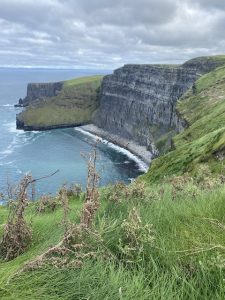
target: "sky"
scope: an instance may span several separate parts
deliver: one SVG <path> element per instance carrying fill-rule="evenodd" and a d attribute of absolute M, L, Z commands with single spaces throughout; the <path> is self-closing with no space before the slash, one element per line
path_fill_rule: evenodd
<path fill-rule="evenodd" d="M 69 68 L 108 69 L 113 69 L 128 63 L 170 63 L 181 63 L 191 58 L 206 55 L 225 54 L 225 0 L 60 0 L 0 0 L 0 66 Z"/>

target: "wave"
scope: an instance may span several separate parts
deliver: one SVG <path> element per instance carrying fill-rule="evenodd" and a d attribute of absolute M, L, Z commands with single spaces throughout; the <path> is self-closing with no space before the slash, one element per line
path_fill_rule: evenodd
<path fill-rule="evenodd" d="M 12 104 L 5 104 L 1 106 L 5 107 L 14 107 L 14 105 Z"/>
<path fill-rule="evenodd" d="M 79 132 L 90 137 L 96 141 L 97 140 L 120 153 L 124 154 L 130 159 L 134 161 L 138 166 L 140 171 L 147 172 L 147 171 L 149 167 L 147 164 L 138 157 L 132 153 L 128 150 L 117 145 L 102 138 L 98 136 L 77 127 L 73 129 Z"/>
<path fill-rule="evenodd" d="M 15 161 L 14 159 L 13 161 L 11 161 L 0 163 L 0 166 L 6 166 L 11 165 L 16 162 Z"/>
<path fill-rule="evenodd" d="M 39 137 L 44 135 L 46 133 L 38 134 L 41 132 L 37 131 L 33 131 L 25 132 L 22 130 L 17 130 L 16 127 L 16 123 L 14 122 L 9 122 L 2 125 L 7 129 L 8 132 L 13 134 L 13 138 L 11 142 L 6 148 L 6 149 L 0 152 L 0 160 L 2 160 L 4 159 L 14 152 L 16 148 L 23 147 L 21 146 L 27 145 L 36 141 Z"/>
<path fill-rule="evenodd" d="M 31 138 L 32 138 L 37 135 L 40 135 L 41 132 L 42 137 L 45 133 L 46 135 L 46 132 L 38 131 L 26 131 L 26 132 L 22 130 L 17 129 L 16 127 L 16 123 L 15 121 L 13 122 L 9 122 L 2 125 L 6 128 L 8 132 L 16 134 L 18 137 L 18 135 L 25 136 L 30 139 Z"/>
<path fill-rule="evenodd" d="M 2 125 L 6 128 L 7 128 L 7 131 L 11 133 L 14 133 L 19 134 L 23 133 L 22 129 L 21 131 L 16 129 L 16 122 L 9 122 Z"/>
<path fill-rule="evenodd" d="M 13 150 L 9 148 L 5 150 L 0 152 L 0 154 L 4 154 L 2 155 L 6 154 L 10 154 L 14 151 Z"/>

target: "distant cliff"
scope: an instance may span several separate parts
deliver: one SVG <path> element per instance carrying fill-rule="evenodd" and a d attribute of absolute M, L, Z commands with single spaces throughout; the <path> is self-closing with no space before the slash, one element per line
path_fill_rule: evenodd
<path fill-rule="evenodd" d="M 28 84 L 27 95 L 24 99 L 19 101 L 19 106 L 25 106 L 25 109 L 17 115 L 17 128 L 25 130 L 44 130 L 78 126 L 90 123 L 92 118 L 92 115 L 96 110 L 98 106 L 98 93 L 102 78 L 102 76 L 90 76 L 92 77 L 77 78 L 63 82 L 51 83 L 37 83 L 39 84 L 32 83 Z"/>
<path fill-rule="evenodd" d="M 188 124 L 180 115 L 176 109 L 177 101 L 191 88 L 194 95 L 196 91 L 195 82 L 200 76 L 213 70 L 225 63 L 225 56 L 213 56 L 196 58 L 188 61 L 182 65 L 126 65 L 114 71 L 113 75 L 106 75 L 102 81 L 102 76 L 76 79 L 71 81 L 41 84 L 28 84 L 27 95 L 24 99 L 19 101 L 19 105 L 28 107 L 22 113 L 17 116 L 17 128 L 28 130 L 44 130 L 52 128 L 79 126 L 85 124 L 92 123 L 103 130 L 110 140 L 110 134 L 132 141 L 142 146 L 155 155 L 166 152 L 172 147 L 172 137 L 178 132 L 183 130 Z"/>
<path fill-rule="evenodd" d="M 27 106 L 33 102 L 34 100 L 57 96 L 62 89 L 63 87 L 63 82 L 55 82 L 53 83 L 29 83 L 27 86 L 27 94 L 25 98 L 24 99 L 20 99 L 18 104 L 15 105 L 23 107 Z"/>
<path fill-rule="evenodd" d="M 224 57 L 221 59 L 213 57 L 205 57 L 191 60 L 180 66 L 166 65 L 127 65 L 114 71 L 112 75 L 105 76 L 101 85 L 100 100 L 100 105 L 95 115 L 94 120 L 95 125 L 111 133 L 133 140 L 146 147 L 151 151 L 154 149 L 153 145 L 156 144 L 157 148 L 162 152 L 166 151 L 171 145 L 171 137 L 185 126 L 185 121 L 179 118 L 176 112 L 176 101 L 192 86 L 194 91 L 194 83 L 201 75 L 208 72 L 225 63 Z"/>

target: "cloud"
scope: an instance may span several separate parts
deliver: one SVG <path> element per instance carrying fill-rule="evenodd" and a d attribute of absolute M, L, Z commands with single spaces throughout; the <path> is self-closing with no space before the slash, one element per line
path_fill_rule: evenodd
<path fill-rule="evenodd" d="M 225 2 L 222 0 L 199 0 L 193 1 L 195 0 L 189 0 L 188 2 L 192 5 L 199 5 L 201 8 L 206 9 L 223 10 L 225 9 Z"/>
<path fill-rule="evenodd" d="M 127 63 L 179 63 L 190 58 L 201 55 L 219 54 L 224 51 L 225 39 L 224 33 L 225 15 L 225 2 L 218 0 L 213 1 L 205 0 L 138 0 L 66 0 L 62 1 L 56 0 L 41 0 L 37 1 L 29 0 L 0 0 L 0 65 L 25 65 L 76 68 L 103 68 L 112 69 Z"/>

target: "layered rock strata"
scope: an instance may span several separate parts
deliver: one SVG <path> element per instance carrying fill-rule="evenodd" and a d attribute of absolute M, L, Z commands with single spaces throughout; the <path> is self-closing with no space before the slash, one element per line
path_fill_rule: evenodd
<path fill-rule="evenodd" d="M 25 98 L 19 100 L 18 104 L 14 105 L 17 107 L 23 107 L 27 106 L 37 99 L 43 99 L 45 98 L 57 96 L 60 91 L 62 90 L 63 86 L 63 82 L 55 82 L 53 83 L 29 83 L 27 86 L 27 94 Z"/>
<path fill-rule="evenodd" d="M 26 106 L 30 104 L 37 112 L 35 116 L 37 118 L 39 104 L 41 103 L 42 110 L 47 107 L 47 99 L 52 97 L 51 105 L 54 105 L 55 111 L 54 115 L 56 119 L 53 124 L 48 124 L 43 121 L 39 126 L 35 125 L 33 119 L 29 118 L 29 124 L 25 124 L 24 119 L 24 114 L 17 115 L 17 128 L 22 128 L 26 130 L 45 130 L 51 128 L 57 128 L 83 125 L 91 122 L 100 129 L 104 131 L 104 137 L 115 135 L 120 139 L 131 141 L 145 147 L 154 157 L 159 153 L 166 153 L 172 146 L 172 138 L 176 133 L 181 131 L 188 125 L 176 109 L 176 102 L 184 95 L 186 91 L 192 87 L 192 93 L 196 92 L 195 81 L 202 75 L 213 70 L 221 65 L 225 63 L 225 56 L 216 56 L 214 57 L 204 57 L 193 59 L 181 65 L 126 65 L 114 71 L 112 75 L 105 76 L 101 84 L 100 91 L 96 95 L 96 89 L 89 88 L 88 97 L 85 96 L 85 101 L 82 100 L 82 114 L 86 115 L 84 110 L 93 105 L 95 111 L 94 115 L 91 110 L 90 116 L 85 118 L 85 122 L 80 121 L 80 114 L 75 111 L 69 122 L 63 120 L 67 120 L 68 108 L 70 113 L 71 101 L 74 102 L 74 96 L 76 99 L 76 105 L 77 111 L 80 107 L 80 97 L 75 90 L 80 88 L 76 86 L 70 91 L 69 96 L 61 97 L 60 103 L 57 102 L 57 98 L 52 98 L 61 94 L 63 89 L 63 82 L 36 84 L 28 84 L 27 91 L 27 95 L 24 99 L 20 99 L 18 106 Z M 60 115 L 65 115 L 62 122 L 61 118 L 56 118 L 56 109 L 64 107 L 64 111 Z M 87 88 L 82 87 L 82 91 Z"/>
<path fill-rule="evenodd" d="M 192 86 L 194 90 L 194 84 L 199 76 L 212 70 L 221 65 L 221 62 L 205 58 L 199 58 L 191 60 L 180 66 L 160 65 L 127 65 L 114 71 L 112 75 L 105 76 L 102 83 L 100 95 L 100 105 L 94 117 L 94 124 L 110 133 L 119 135 L 119 136 L 136 141 L 141 145 L 146 146 L 148 150 L 156 154 L 154 143 L 161 150 L 169 148 L 171 143 L 171 138 L 176 132 L 181 130 L 185 127 L 185 123 L 176 112 L 176 101 Z"/>

